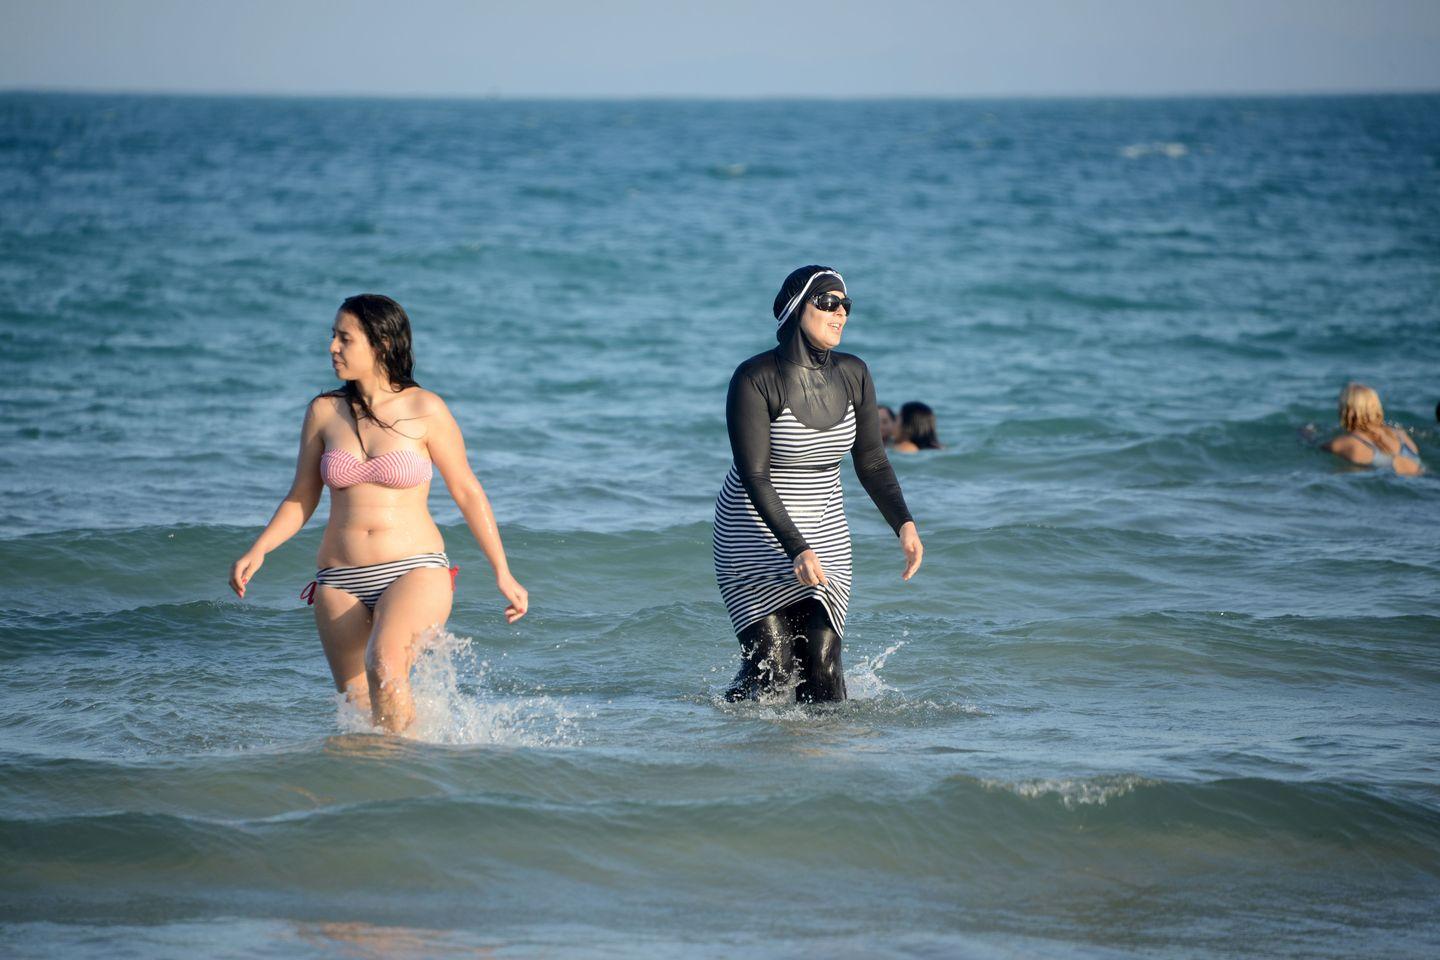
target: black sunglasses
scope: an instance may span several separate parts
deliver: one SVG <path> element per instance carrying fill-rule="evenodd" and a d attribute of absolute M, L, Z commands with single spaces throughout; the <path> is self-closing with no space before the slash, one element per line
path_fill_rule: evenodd
<path fill-rule="evenodd" d="M 852 308 L 852 300 L 847 297 L 841 297 L 831 293 L 823 293 L 810 298 L 810 302 L 818 309 L 824 312 L 833 312 L 838 308 L 843 306 L 848 317 Z"/>

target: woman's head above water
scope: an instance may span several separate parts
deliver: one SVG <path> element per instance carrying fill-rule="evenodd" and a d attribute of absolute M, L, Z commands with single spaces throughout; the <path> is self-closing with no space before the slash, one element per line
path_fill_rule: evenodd
<path fill-rule="evenodd" d="M 347 381 L 375 379 L 393 390 L 415 385 L 413 378 L 414 363 L 410 322 L 404 309 L 393 299 L 379 294 L 360 294 L 346 299 L 338 309 L 332 328 L 330 355 L 337 378 Z"/>
<path fill-rule="evenodd" d="M 877 411 L 882 440 L 887 445 L 893 443 L 899 433 L 899 421 L 895 411 L 887 405 L 878 405 Z"/>
<path fill-rule="evenodd" d="M 921 402 L 913 401 L 902 405 L 900 416 L 900 437 L 921 449 L 940 449 L 941 445 L 938 438 L 935 412 L 931 407 Z"/>
<path fill-rule="evenodd" d="M 809 265 L 797 269 L 787 276 L 774 300 L 773 313 L 780 325 L 776 339 L 783 343 L 799 329 L 812 347 L 821 350 L 832 350 L 839 344 L 849 317 L 850 305 L 843 277 L 832 268 L 819 265 Z"/>
<path fill-rule="evenodd" d="M 1338 398 L 1337 409 L 1340 425 L 1348 432 L 1354 433 L 1365 432 L 1373 432 L 1383 427 L 1385 423 L 1383 407 L 1375 390 L 1359 382 L 1349 382 L 1342 390 Z"/>

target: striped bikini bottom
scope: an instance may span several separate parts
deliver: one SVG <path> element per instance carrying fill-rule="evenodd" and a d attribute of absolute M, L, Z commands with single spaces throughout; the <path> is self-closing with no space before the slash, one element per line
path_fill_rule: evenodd
<path fill-rule="evenodd" d="M 317 571 L 315 578 L 299 595 L 312 606 L 317 585 L 325 585 L 351 593 L 372 610 L 386 589 L 402 576 L 413 570 L 427 568 L 449 569 L 451 575 L 452 591 L 460 568 L 451 566 L 446 554 L 442 552 L 415 555 L 394 561 L 364 566 L 323 568 Z"/>

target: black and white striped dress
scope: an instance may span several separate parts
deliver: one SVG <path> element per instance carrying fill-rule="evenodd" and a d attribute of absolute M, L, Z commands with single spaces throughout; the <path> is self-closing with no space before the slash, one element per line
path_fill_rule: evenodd
<path fill-rule="evenodd" d="M 842 420 L 824 431 L 801 424 L 787 405 L 770 425 L 770 478 L 790 517 L 820 560 L 828 585 L 808 586 L 797 581 L 791 560 L 755 508 L 733 463 L 716 503 L 713 545 L 717 582 L 736 633 L 768 615 L 805 597 L 816 597 L 826 609 L 836 633 L 842 636 L 852 581 L 851 544 L 844 506 L 839 464 L 856 440 L 856 416 L 854 404 L 849 402 Z"/>

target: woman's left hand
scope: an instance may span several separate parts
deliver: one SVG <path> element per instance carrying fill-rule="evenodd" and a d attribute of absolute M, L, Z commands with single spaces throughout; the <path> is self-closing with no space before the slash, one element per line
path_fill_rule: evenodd
<path fill-rule="evenodd" d="M 906 558 L 906 565 L 901 580 L 909 581 L 918 570 L 921 565 L 924 549 L 913 521 L 907 521 L 902 527 L 899 535 L 901 548 Z"/>
<path fill-rule="evenodd" d="M 518 581 L 507 573 L 497 577 L 497 585 L 500 591 L 509 603 L 504 613 L 507 622 L 512 624 L 525 615 L 528 609 L 528 593 Z"/>

